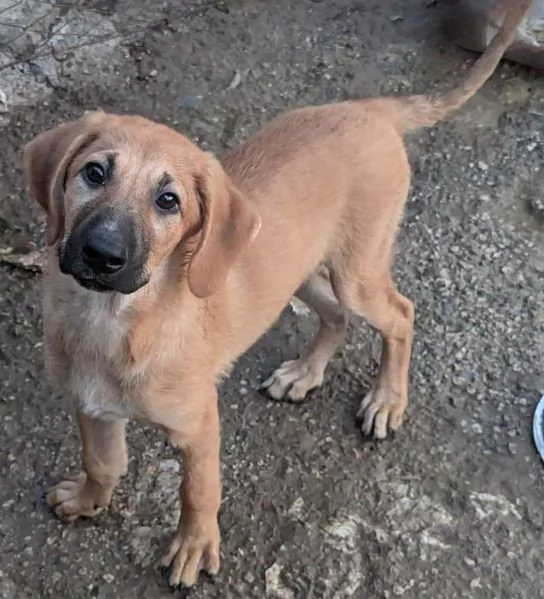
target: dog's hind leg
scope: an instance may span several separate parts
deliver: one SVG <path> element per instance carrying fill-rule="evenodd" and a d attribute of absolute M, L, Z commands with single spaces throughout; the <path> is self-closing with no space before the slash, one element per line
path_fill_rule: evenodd
<path fill-rule="evenodd" d="M 341 278 L 335 286 L 341 304 L 367 320 L 368 323 L 379 331 L 382 337 L 382 351 L 380 367 L 377 379 L 372 389 L 362 401 L 358 415 L 362 422 L 362 432 L 367 435 L 373 433 L 375 438 L 386 438 L 388 428 L 395 430 L 401 425 L 408 400 L 408 378 L 413 336 L 414 308 L 412 303 L 397 291 L 391 279 L 388 269 L 380 274 L 375 268 L 358 270 L 357 276 Z"/>
<path fill-rule="evenodd" d="M 298 359 L 285 362 L 263 383 L 263 387 L 267 388 L 271 397 L 278 400 L 282 399 L 294 401 L 302 401 L 308 392 L 322 384 L 325 369 L 331 357 L 344 340 L 347 327 L 347 318 L 337 299 L 328 279 L 315 272 L 297 292 L 297 297 L 317 312 L 320 319 L 319 329 L 312 343 L 301 355 Z"/>

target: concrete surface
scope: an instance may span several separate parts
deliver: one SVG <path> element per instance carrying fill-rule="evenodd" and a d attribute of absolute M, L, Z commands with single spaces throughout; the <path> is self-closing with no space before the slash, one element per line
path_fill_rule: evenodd
<path fill-rule="evenodd" d="M 331 363 L 324 386 L 301 406 L 269 402 L 255 391 L 260 380 L 285 358 L 295 356 L 316 323 L 302 310 L 288 308 L 279 324 L 243 358 L 222 391 L 224 501 L 221 514 L 223 568 L 215 583 L 203 577 L 193 597 L 298 599 L 303 598 L 531 598 L 544 597 L 544 474 L 530 438 L 531 413 L 544 387 L 543 360 L 544 86 L 535 73 L 504 63 L 484 90 L 458 115 L 432 130 L 413 135 L 409 143 L 414 172 L 413 190 L 400 236 L 396 269 L 399 286 L 417 305 L 417 326 L 407 423 L 395 437 L 379 444 L 362 440 L 353 415 L 375 372 L 379 348 L 377 336 L 358 320 L 353 322 L 349 342 Z M 43 217 L 27 197 L 21 171 L 21 147 L 36 133 L 92 108 L 141 113 L 177 127 L 203 146 L 219 152 L 241 140 L 280 111 L 299 105 L 390 92 L 420 91 L 449 85 L 475 58 L 445 41 L 438 27 L 445 3 L 422 0 L 299 0 L 239 0 L 174 2 L 109 0 L 63 3 L 32 26 L 44 4 L 30 0 L 7 12 L 14 0 L 0 1 L 0 97 L 3 117 L 0 139 L 0 250 L 31 253 L 42 243 Z M 107 514 L 69 526 L 57 522 L 43 503 L 43 490 L 68 471 L 78 471 L 78 435 L 64 401 L 45 382 L 42 362 L 39 276 L 4 264 L 0 271 L 0 506 L 0 598 L 159 598 L 172 596 L 157 565 L 177 517 L 175 499 L 180 470 L 173 451 L 158 433 L 135 423 L 130 427 L 131 468 Z M 7 18 L 32 32 L 19 41 L 9 38 Z M 100 44 L 74 44 L 66 33 L 99 36 Z"/>

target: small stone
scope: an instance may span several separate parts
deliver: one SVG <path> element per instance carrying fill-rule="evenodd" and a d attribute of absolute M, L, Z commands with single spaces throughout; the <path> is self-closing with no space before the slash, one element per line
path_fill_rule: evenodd
<path fill-rule="evenodd" d="M 227 90 L 232 90 L 238 87 L 241 83 L 242 79 L 241 75 L 239 71 L 236 71 L 231 82 L 230 83 L 227 87 Z"/>
<path fill-rule="evenodd" d="M 114 582 L 115 578 L 112 574 L 111 574 L 108 573 L 104 574 L 102 578 L 106 583 L 110 584 Z"/>
<path fill-rule="evenodd" d="M 6 94 L 1 89 L 0 92 L 0 113 L 4 113 L 8 111 L 7 98 Z"/>
<path fill-rule="evenodd" d="M 215 4 L 215 8 L 220 11 L 226 14 L 228 14 L 230 10 L 226 0 L 217 0 Z"/>
<path fill-rule="evenodd" d="M 152 78 L 157 76 L 158 75 L 158 71 L 156 69 L 152 69 L 149 74 L 150 78 L 151 76 Z"/>
<path fill-rule="evenodd" d="M 199 100 L 196 96 L 190 95 L 186 95 L 180 100 L 179 105 L 182 108 L 192 109 L 196 109 L 197 108 L 199 104 Z"/>
<path fill-rule="evenodd" d="M 470 583 L 470 588 L 473 589 L 477 588 L 481 588 L 481 585 L 480 578 L 474 578 Z"/>
<path fill-rule="evenodd" d="M 483 171 L 487 171 L 488 169 L 488 165 L 482 161 L 479 161 L 478 164 L 477 163 L 479 169 Z"/>
<path fill-rule="evenodd" d="M 479 423 L 475 423 L 471 425 L 471 431 L 476 434 L 481 434 L 483 431 L 482 427 Z"/>
<path fill-rule="evenodd" d="M 299 316 L 304 316 L 309 317 L 311 314 L 310 310 L 307 305 L 297 298 L 293 297 L 290 303 L 290 306 L 295 315 Z"/>

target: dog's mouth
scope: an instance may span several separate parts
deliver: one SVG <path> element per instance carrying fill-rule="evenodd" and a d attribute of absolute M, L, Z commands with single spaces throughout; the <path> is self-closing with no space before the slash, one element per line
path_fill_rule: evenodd
<path fill-rule="evenodd" d="M 150 278 L 150 274 L 146 268 L 133 267 L 124 271 L 118 275 L 106 275 L 102 273 L 97 273 L 81 262 L 79 258 L 75 256 L 69 251 L 64 250 L 59 251 L 58 265 L 61 272 L 66 275 L 70 276 L 76 281 L 78 285 L 87 290 L 102 293 L 115 292 L 125 294 L 131 294 L 138 290 L 149 282 Z"/>
<path fill-rule="evenodd" d="M 82 287 L 88 290 L 102 293 L 107 292 L 111 292 L 115 291 L 115 289 L 94 279 L 79 276 L 72 274 L 73 277 L 78 284 Z"/>
<path fill-rule="evenodd" d="M 127 295 L 131 294 L 143 287 L 149 282 L 150 276 L 145 269 L 139 270 L 134 274 L 130 276 L 125 276 L 109 280 L 105 280 L 101 277 L 94 276 L 87 276 L 87 273 L 83 274 L 72 270 L 61 267 L 61 270 L 64 274 L 71 275 L 76 282 L 84 289 L 100 293 L 115 292 Z"/>

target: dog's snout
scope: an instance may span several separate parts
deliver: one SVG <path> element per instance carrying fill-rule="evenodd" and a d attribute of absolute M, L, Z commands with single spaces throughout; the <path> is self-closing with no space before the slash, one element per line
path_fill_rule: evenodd
<path fill-rule="evenodd" d="M 101 207 L 90 214 L 83 215 L 75 224 L 71 233 L 59 253 L 59 268 L 63 274 L 72 275 L 82 287 L 96 291 L 116 291 L 126 294 L 131 293 L 147 283 L 149 277 L 145 268 L 147 255 L 145 246 L 140 240 L 137 224 L 131 214 L 107 207 Z"/>
<path fill-rule="evenodd" d="M 128 259 L 128 252 L 122 229 L 119 223 L 113 220 L 105 220 L 94 224 L 86 232 L 85 239 L 81 249 L 81 257 L 84 263 L 88 266 L 95 272 L 110 274 L 116 273 L 122 270 L 127 263 Z"/>

